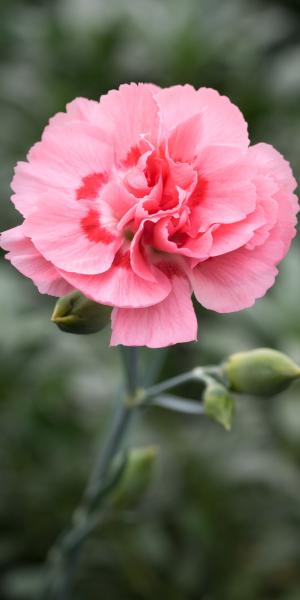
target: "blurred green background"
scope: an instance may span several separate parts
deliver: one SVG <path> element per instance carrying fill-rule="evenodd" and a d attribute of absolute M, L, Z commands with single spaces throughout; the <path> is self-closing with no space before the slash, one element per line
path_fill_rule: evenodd
<path fill-rule="evenodd" d="M 228 434 L 208 420 L 170 414 L 162 409 L 152 409 L 137 422 L 131 437 L 133 444 L 156 443 L 161 449 L 152 488 L 137 511 L 95 532 L 85 547 L 76 582 L 73 600 L 270 600 L 300 600 L 300 387 L 296 385 L 288 392 L 266 402 L 251 398 L 239 399 L 232 432 Z M 300 0 L 123 0 L 0 0 L 0 140 L 1 230 L 21 222 L 9 201 L 9 185 L 15 161 L 23 159 L 30 145 L 38 139 L 49 117 L 77 95 L 94 98 L 125 81 L 152 81 L 163 86 L 182 82 L 215 87 L 239 105 L 249 122 L 251 140 L 272 143 L 289 159 L 299 180 L 300 172 Z M 121 380 L 118 350 L 108 350 L 109 332 L 77 338 L 61 333 L 49 321 L 54 300 L 39 295 L 32 284 L 1 259 L 0 314 L 0 600 L 27 600 L 34 598 L 45 554 L 78 502 L 100 440 L 110 420 Z M 266 345 L 283 350 L 300 362 L 300 312 L 299 243 L 294 242 L 292 251 L 282 265 L 275 288 L 251 310 L 224 316 L 199 309 L 199 342 L 156 352 L 143 352 L 145 364 L 150 365 L 158 358 L 161 379 L 202 363 L 217 362 L 232 351 Z M 196 388 L 179 390 L 197 398 Z"/>

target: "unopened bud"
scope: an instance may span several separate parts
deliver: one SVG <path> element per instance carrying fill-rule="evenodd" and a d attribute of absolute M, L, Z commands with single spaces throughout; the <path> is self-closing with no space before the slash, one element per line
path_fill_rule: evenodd
<path fill-rule="evenodd" d="M 143 448 L 135 448 L 130 450 L 126 465 L 123 472 L 110 497 L 110 503 L 114 508 L 123 509 L 127 509 L 132 508 L 138 504 L 147 490 L 152 479 L 153 469 L 156 457 L 157 451 L 155 447 L 152 446 Z"/>
<path fill-rule="evenodd" d="M 300 369 L 289 357 L 278 351 L 266 348 L 262 348 L 246 352 L 237 353 L 230 356 L 223 366 L 223 372 L 229 384 L 230 388 L 236 392 L 261 396 L 269 396 L 279 393 L 285 389 L 296 379 L 300 377 Z"/>
<path fill-rule="evenodd" d="M 103 329 L 110 322 L 111 307 L 99 304 L 87 298 L 77 291 L 76 291 L 59 299 L 56 303 L 51 319 L 62 331 L 75 334 L 88 334 L 95 333 Z"/>
<path fill-rule="evenodd" d="M 207 416 L 221 424 L 227 431 L 231 429 L 232 418 L 234 411 L 234 402 L 226 387 L 216 382 L 212 382 L 207 385 L 203 395 L 204 411 Z"/>

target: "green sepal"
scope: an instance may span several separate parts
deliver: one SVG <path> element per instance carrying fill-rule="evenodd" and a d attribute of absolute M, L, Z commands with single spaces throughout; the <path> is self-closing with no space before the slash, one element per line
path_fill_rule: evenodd
<path fill-rule="evenodd" d="M 152 446 L 142 448 L 134 448 L 128 451 L 126 464 L 121 476 L 116 485 L 109 495 L 109 503 L 113 508 L 120 509 L 130 509 L 138 505 L 148 488 L 152 478 L 155 461 L 157 453 L 157 449 Z"/>
<path fill-rule="evenodd" d="M 232 419 L 234 412 L 235 405 L 232 397 L 225 386 L 217 382 L 213 382 L 208 384 L 203 394 L 204 412 L 207 416 L 221 424 L 228 432 L 231 429 Z"/>
<path fill-rule="evenodd" d="M 109 322 L 112 310 L 111 307 L 99 304 L 87 298 L 77 291 L 76 291 L 61 298 L 56 302 L 51 319 L 62 331 L 69 333 L 82 335 L 95 333 L 104 329 Z"/>
<path fill-rule="evenodd" d="M 261 348 L 245 352 L 236 353 L 230 356 L 223 366 L 223 373 L 227 381 L 229 386 L 233 391 L 244 394 L 251 394 L 257 396 L 270 396 L 278 393 L 286 389 L 292 382 L 300 377 L 300 369 L 294 361 L 284 354 L 278 351 L 267 348 Z"/>

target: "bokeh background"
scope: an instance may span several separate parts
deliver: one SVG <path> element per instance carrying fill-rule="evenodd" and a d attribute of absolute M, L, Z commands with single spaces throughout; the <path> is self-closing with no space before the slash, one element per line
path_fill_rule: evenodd
<path fill-rule="evenodd" d="M 76 582 L 73 600 L 166 600 L 300 600 L 300 387 L 296 385 L 288 392 L 267 401 L 244 397 L 238 400 L 233 429 L 230 435 L 209 420 L 166 413 L 163 409 L 152 409 L 137 422 L 131 438 L 133 445 L 155 443 L 160 449 L 153 485 L 138 510 L 96 531 L 85 547 Z M 24 158 L 30 145 L 38 139 L 48 118 L 76 96 L 96 97 L 122 82 L 151 81 L 163 86 L 184 82 L 215 87 L 239 105 L 248 120 L 252 142 L 265 141 L 275 145 L 289 159 L 299 180 L 300 172 L 300 0 L 108 0 L 0 0 L 0 143 L 1 230 L 20 223 L 9 199 L 9 185 L 15 161 Z M 34 598 L 42 576 L 41 568 L 45 554 L 78 502 L 95 453 L 111 417 L 122 376 L 117 349 L 108 350 L 109 332 L 78 338 L 61 333 L 49 322 L 54 300 L 41 295 L 4 260 L 0 263 L 0 600 L 28 600 Z M 232 351 L 266 345 L 283 350 L 300 362 L 300 312 L 299 243 L 295 241 L 291 252 L 282 265 L 275 288 L 252 309 L 232 315 L 217 315 L 199 308 L 199 342 L 144 354 L 143 358 L 149 378 L 155 369 L 161 379 L 198 364 L 219 361 Z M 192 397 L 200 397 L 197 388 L 179 390 Z"/>

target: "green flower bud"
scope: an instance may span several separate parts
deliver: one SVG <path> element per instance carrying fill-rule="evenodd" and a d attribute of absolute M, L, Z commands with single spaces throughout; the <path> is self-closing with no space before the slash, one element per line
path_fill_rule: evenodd
<path fill-rule="evenodd" d="M 221 424 L 226 430 L 230 430 L 234 411 L 234 401 L 225 386 L 217 382 L 212 382 L 207 385 L 203 395 L 204 411 L 207 416 Z"/>
<path fill-rule="evenodd" d="M 157 451 L 155 447 L 151 446 L 150 447 L 130 449 L 128 457 L 127 463 L 119 480 L 110 496 L 110 503 L 113 508 L 124 509 L 134 508 L 139 502 L 147 490 L 151 481 Z"/>
<path fill-rule="evenodd" d="M 279 393 L 288 387 L 292 381 L 300 377 L 300 369 L 289 357 L 278 351 L 266 348 L 263 348 L 245 352 L 236 353 L 230 356 L 223 366 L 223 372 L 229 384 L 230 388 L 236 392 L 261 396 L 269 396 Z"/>
<path fill-rule="evenodd" d="M 110 322 L 111 307 L 99 304 L 87 298 L 77 291 L 76 291 L 59 299 L 56 303 L 51 319 L 62 331 L 75 334 L 88 334 L 95 333 L 103 329 Z"/>

